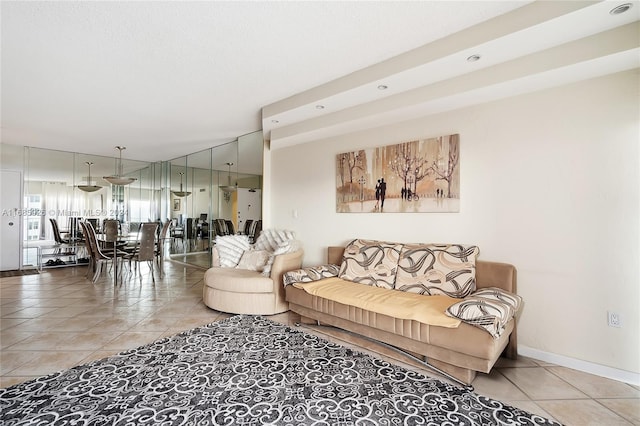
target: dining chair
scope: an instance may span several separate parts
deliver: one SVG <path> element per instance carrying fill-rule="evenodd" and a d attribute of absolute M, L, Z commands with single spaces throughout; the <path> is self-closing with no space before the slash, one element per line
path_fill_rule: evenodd
<path fill-rule="evenodd" d="M 250 232 L 253 221 L 252 219 L 247 219 L 244 223 L 243 230 L 243 234 L 246 235 L 250 235 Z"/>
<path fill-rule="evenodd" d="M 114 263 L 114 257 L 116 263 L 121 261 L 125 254 L 124 252 L 120 251 L 113 252 L 113 250 L 102 250 L 98 242 L 95 230 L 90 222 L 82 222 L 84 226 L 92 255 L 92 259 L 91 263 L 93 268 L 93 274 L 92 281 L 96 283 L 102 271 L 102 266 L 106 263 Z M 116 267 L 114 272 L 117 274 L 118 267 Z M 113 280 L 117 279 L 116 275 Z"/>
<path fill-rule="evenodd" d="M 197 221 L 195 235 L 196 233 L 196 239 L 200 247 L 200 244 L 203 250 L 205 247 L 205 241 L 208 248 L 209 240 L 209 224 L 206 218 L 206 214 L 201 214 L 200 218 L 195 220 Z"/>
<path fill-rule="evenodd" d="M 225 222 L 227 229 L 228 235 L 234 235 L 235 233 L 235 229 L 232 221 L 230 220 L 225 220 Z"/>
<path fill-rule="evenodd" d="M 196 228 L 194 226 L 194 222 L 193 218 L 187 218 L 186 221 L 185 237 L 187 241 L 189 251 L 191 251 L 193 244 L 195 240 L 195 232 Z"/>
<path fill-rule="evenodd" d="M 97 218 L 89 218 L 85 220 L 93 225 L 93 227 L 96 232 L 99 232 L 100 228 L 99 223 L 99 219 Z"/>
<path fill-rule="evenodd" d="M 66 244 L 72 244 L 79 241 L 81 240 L 78 238 L 74 238 L 70 237 L 66 238 L 63 238 L 61 233 L 59 227 L 57 220 L 53 218 L 49 218 L 51 224 L 54 236 L 54 241 L 55 239 L 56 243 L 61 245 Z"/>
<path fill-rule="evenodd" d="M 214 219 L 213 222 L 214 232 L 215 236 L 221 236 L 228 235 L 228 233 L 226 229 L 226 224 L 224 220 L 225 219 Z"/>
<path fill-rule="evenodd" d="M 249 239 L 251 243 L 254 243 L 257 239 L 262 231 L 262 221 L 261 219 L 253 222 L 249 233 Z"/>
<path fill-rule="evenodd" d="M 119 221 L 114 219 L 105 219 L 103 223 L 103 228 L 104 240 L 105 244 L 103 244 L 103 248 L 108 249 L 113 249 L 113 245 L 117 243 L 118 239 L 119 230 L 120 226 L 119 225 Z"/>
<path fill-rule="evenodd" d="M 113 263 L 115 271 L 114 272 L 114 282 L 117 282 L 118 277 L 122 275 L 119 272 L 121 261 L 128 253 L 123 250 L 127 242 L 120 239 L 120 235 L 122 232 L 122 225 L 120 221 L 116 219 L 105 219 L 103 223 L 103 240 L 102 251 L 113 259 L 114 257 L 116 258 Z"/>
<path fill-rule="evenodd" d="M 85 237 L 84 242 L 85 240 L 85 246 L 88 254 L 89 262 L 87 265 L 87 271 L 86 278 L 89 279 L 89 276 L 93 274 L 95 271 L 94 257 L 92 245 L 91 238 L 89 234 L 91 232 L 87 229 L 87 225 L 84 221 L 80 221 L 79 224 L 81 228 L 82 232 Z"/>
<path fill-rule="evenodd" d="M 83 219 L 80 217 L 72 216 L 68 218 L 68 227 L 69 239 L 79 241 L 83 240 L 82 231 L 79 226 L 79 222 Z"/>
<path fill-rule="evenodd" d="M 167 234 L 171 224 L 171 221 L 167 220 L 162 227 L 156 244 L 155 255 L 158 267 L 161 279 L 164 272 L 164 256 L 165 248 L 164 244 L 167 239 Z"/>
<path fill-rule="evenodd" d="M 158 225 L 156 222 L 141 223 L 134 251 L 126 255 L 125 258 L 129 263 L 129 269 L 131 272 L 131 265 L 134 261 L 141 281 L 142 279 L 142 275 L 139 263 L 142 262 L 147 262 L 151 272 L 152 280 L 155 284 L 154 265 L 156 258 L 156 232 Z"/>
<path fill-rule="evenodd" d="M 172 241 L 172 248 L 175 249 L 176 247 L 176 242 L 181 241 L 179 242 L 183 243 L 184 235 L 184 228 L 182 225 L 178 226 L 178 220 L 174 218 L 174 219 L 171 220 L 171 225 L 170 234 Z"/>

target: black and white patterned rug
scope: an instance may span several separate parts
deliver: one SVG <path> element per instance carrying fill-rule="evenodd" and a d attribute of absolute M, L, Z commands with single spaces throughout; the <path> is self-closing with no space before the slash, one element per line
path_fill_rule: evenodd
<path fill-rule="evenodd" d="M 544 425 L 558 424 L 546 419 L 361 353 L 261 317 L 241 315 L 195 329 L 107 358 L 0 390 L 0 424 L 7 425 L 332 425 Z"/>

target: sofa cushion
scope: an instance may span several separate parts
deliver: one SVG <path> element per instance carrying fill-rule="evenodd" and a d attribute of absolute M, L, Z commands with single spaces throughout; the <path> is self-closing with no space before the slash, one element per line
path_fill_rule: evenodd
<path fill-rule="evenodd" d="M 360 239 L 355 239 L 346 246 L 344 251 L 343 258 L 338 276 L 342 279 L 368 285 L 390 289 L 394 288 L 399 257 L 402 248 L 402 244 L 395 243 Z"/>
<path fill-rule="evenodd" d="M 218 254 L 218 258 L 220 266 L 234 268 L 240 260 L 244 251 L 250 248 L 249 237 L 246 235 L 227 235 L 225 236 L 217 236 L 215 240 L 215 244 Z"/>
<path fill-rule="evenodd" d="M 523 299 L 517 295 L 494 287 L 482 289 L 461 301 L 449 307 L 445 313 L 450 316 L 460 319 L 467 323 L 483 329 L 490 333 L 494 338 L 498 338 L 504 330 L 506 325 L 516 314 L 519 310 Z"/>
<path fill-rule="evenodd" d="M 399 259 L 395 285 L 395 289 L 410 292 L 429 295 L 445 295 L 456 298 L 463 298 L 472 293 L 476 289 L 475 272 L 475 261 L 480 249 L 475 246 L 427 244 L 407 244 L 402 247 Z"/>
<path fill-rule="evenodd" d="M 445 296 L 426 296 L 412 293 L 396 291 L 374 286 L 360 284 L 335 277 L 312 282 L 294 284 L 295 287 L 301 288 L 308 293 L 321 298 L 371 312 L 376 314 L 380 314 L 404 320 L 413 320 L 426 324 L 449 328 L 455 328 L 459 326 L 461 321 L 445 314 L 446 308 L 456 303 L 456 299 Z"/>

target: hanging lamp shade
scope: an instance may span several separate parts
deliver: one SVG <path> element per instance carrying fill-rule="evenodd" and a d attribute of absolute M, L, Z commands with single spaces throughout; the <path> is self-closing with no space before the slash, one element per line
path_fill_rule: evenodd
<path fill-rule="evenodd" d="M 114 147 L 119 150 L 119 159 L 117 165 L 117 175 L 106 176 L 102 178 L 112 184 L 121 186 L 128 185 L 136 181 L 137 179 L 132 177 L 128 177 L 122 176 L 123 171 L 122 162 L 122 151 L 127 147 L 118 146 Z"/>
<path fill-rule="evenodd" d="M 188 196 L 192 193 L 188 191 L 183 191 L 183 178 L 184 172 L 180 172 L 180 190 L 178 191 L 171 191 L 175 196 L 180 198 Z"/>
<path fill-rule="evenodd" d="M 227 193 L 235 192 L 237 189 L 237 183 L 236 186 L 231 185 L 231 179 L 230 172 L 231 166 L 235 163 L 229 162 L 225 164 L 227 165 L 229 169 L 228 174 L 228 184 L 219 187 L 221 190 Z"/>
<path fill-rule="evenodd" d="M 77 188 L 85 192 L 94 192 L 99 190 L 103 187 L 96 185 L 92 185 L 91 172 L 90 168 L 93 163 L 91 162 L 86 162 L 84 163 L 88 165 L 88 172 L 87 185 L 78 185 Z"/>

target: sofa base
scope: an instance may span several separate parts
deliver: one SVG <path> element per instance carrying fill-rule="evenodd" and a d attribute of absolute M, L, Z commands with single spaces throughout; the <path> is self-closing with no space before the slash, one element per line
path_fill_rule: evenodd
<path fill-rule="evenodd" d="M 271 293 L 240 293 L 215 289 L 205 285 L 203 288 L 203 300 L 206 306 L 217 311 L 235 314 L 272 315 L 282 313 L 289 310 L 287 303 L 277 300 L 275 294 Z"/>
<path fill-rule="evenodd" d="M 379 340 L 362 335 L 359 336 L 383 346 L 391 349 L 411 358 L 423 366 L 465 387 L 466 390 L 472 392 L 475 388 L 470 384 L 474 379 L 477 373 L 472 370 L 459 368 L 450 364 L 435 360 L 431 360 L 426 357 L 416 353 L 391 345 Z M 321 323 L 320 321 L 301 316 L 299 323 L 301 324 L 323 326 L 333 326 L 329 324 Z M 352 333 L 349 330 L 343 329 L 345 331 Z"/>
<path fill-rule="evenodd" d="M 342 318 L 333 314 L 323 312 L 289 301 L 290 310 L 300 315 L 302 323 L 311 324 L 316 323 L 320 325 L 330 325 L 365 337 L 392 347 L 397 348 L 426 364 L 430 368 L 434 367 L 446 376 L 469 387 L 475 378 L 477 371 L 488 373 L 491 369 L 496 359 L 483 359 L 402 336 L 398 334 L 378 329 Z M 496 352 L 500 354 L 505 348 L 509 339 L 505 339 Z"/>

